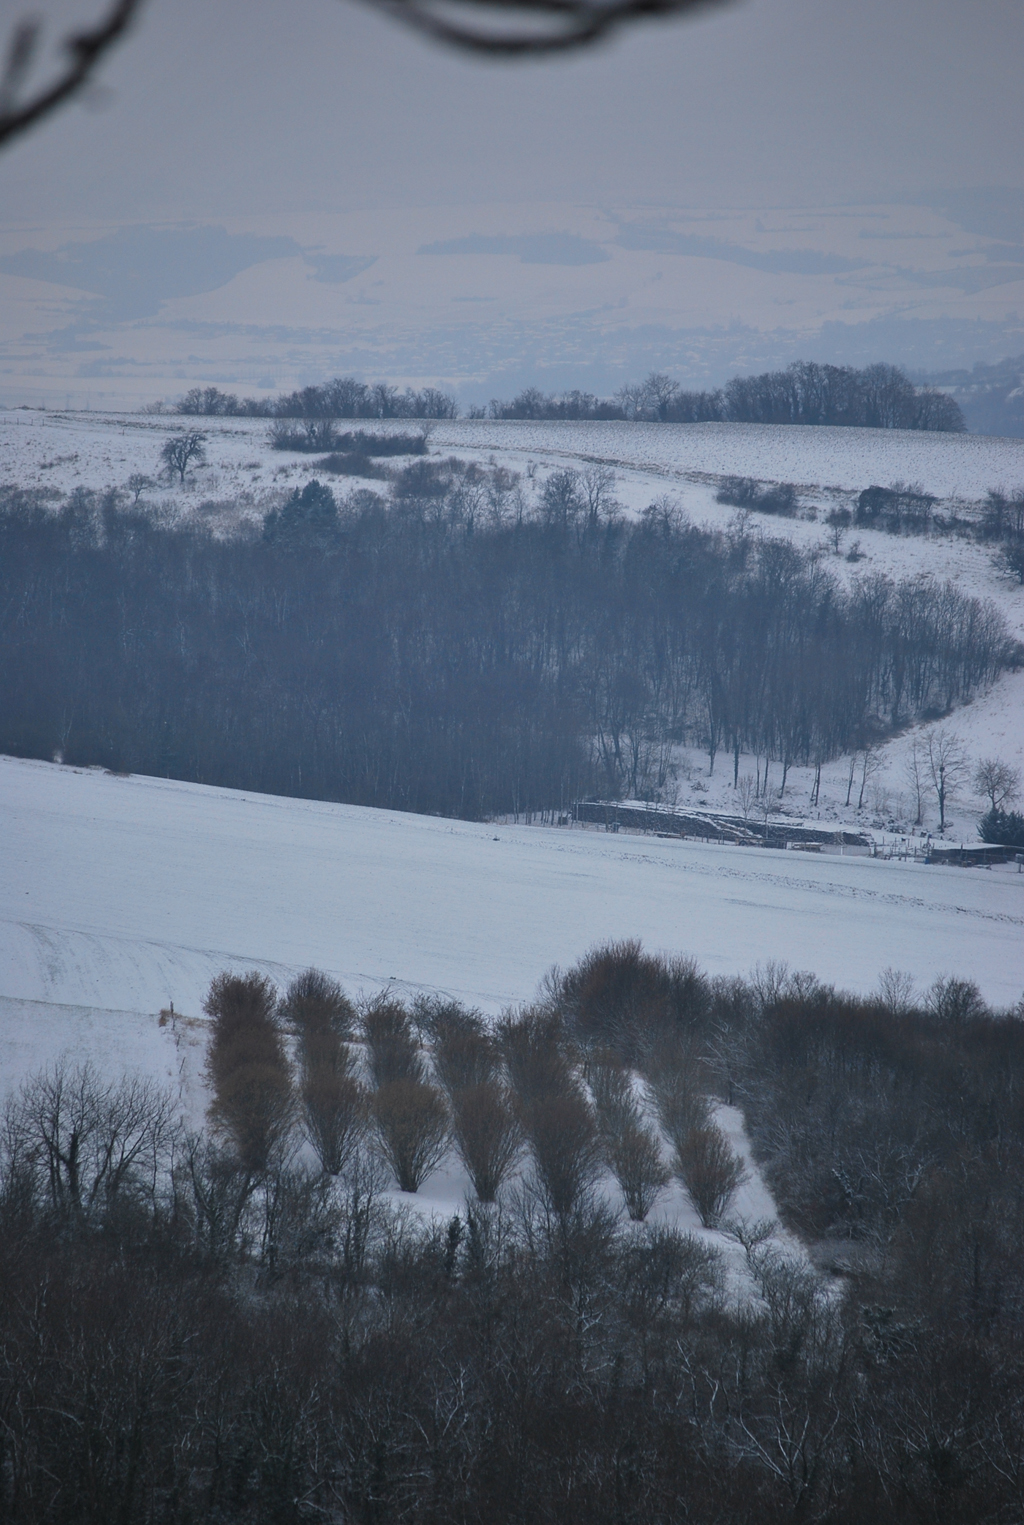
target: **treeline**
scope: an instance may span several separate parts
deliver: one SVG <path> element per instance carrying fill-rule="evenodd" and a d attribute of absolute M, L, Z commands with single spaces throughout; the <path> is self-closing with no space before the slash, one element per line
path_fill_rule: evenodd
<path fill-rule="evenodd" d="M 575 419 L 619 418 L 638 421 L 695 423 L 714 422 L 821 425 L 961 432 L 966 427 L 958 404 L 945 393 L 926 387 L 916 387 L 902 368 L 879 363 L 862 369 L 795 361 L 787 369 L 731 379 L 724 388 L 711 391 L 688 391 L 664 373 L 651 373 L 643 382 L 622 387 L 611 404 L 581 391 L 549 396 L 528 387 L 511 402 L 491 401 L 489 412 L 494 418 Z"/>
<path fill-rule="evenodd" d="M 437 388 L 400 389 L 385 382 L 363 383 L 351 377 L 341 377 L 320 385 L 312 385 L 274 399 L 242 398 L 213 386 L 191 388 L 174 405 L 176 413 L 189 416 L 231 416 L 309 419 L 451 419 L 458 416 L 458 405 L 451 395 Z"/>
<path fill-rule="evenodd" d="M 471 409 L 469 417 L 545 420 L 622 420 L 660 422 L 728 422 L 821 425 L 960 432 L 966 428 L 958 403 L 944 392 L 915 385 L 901 368 L 880 363 L 861 369 L 797 361 L 784 370 L 731 379 L 722 390 L 690 392 L 664 373 L 651 373 L 643 382 L 624 385 L 611 400 L 578 390 L 550 395 L 528 386 L 511 401 L 492 399 L 487 409 Z M 241 399 L 214 388 L 192 388 L 176 405 L 178 413 L 315 419 L 376 418 L 454 419 L 460 413 L 454 397 L 435 388 L 401 391 L 385 383 L 366 384 L 346 376 L 269 400 Z"/>
<path fill-rule="evenodd" d="M 310 970 L 281 998 L 261 975 L 220 976 L 210 991 L 212 1112 L 208 1130 L 184 1129 L 169 1098 L 148 1084 L 55 1064 L 11 1098 L 0 1134 L 0 1509 L 12 1525 L 179 1525 L 202 1518 L 240 1525 L 332 1519 L 364 1525 L 597 1524 L 684 1519 L 745 1525 L 995 1525 L 1024 1514 L 1024 1336 L 1019 1313 L 1024 1299 L 1024 1028 L 1019 1013 L 990 1012 L 971 983 L 945 977 L 921 999 L 907 977 L 887 970 L 876 997 L 857 999 L 771 965 L 746 980 L 707 977 L 690 962 L 663 963 L 629 944 L 601 949 L 548 984 L 541 1002 L 490 1027 L 454 1003 L 381 1001 L 358 1012 L 330 979 Z M 725 1217 L 719 1240 L 627 1216 L 606 1171 L 623 1111 L 652 1140 L 669 1116 L 690 1140 L 718 1098 L 740 1106 L 786 1225 L 805 1237 L 827 1280 L 765 1223 Z M 457 1097 L 489 1086 L 512 1120 L 519 1157 L 491 1204 L 476 1190 L 444 1221 L 419 1221 L 395 1204 L 385 1094 L 400 1087 L 432 1091 L 452 1148 Z M 364 1107 L 345 1157 L 329 1162 L 311 1150 L 311 1074 L 348 1075 Z M 663 1159 L 681 1163 L 665 1130 Z"/>
<path fill-rule="evenodd" d="M 262 534 L 217 539 L 201 525 L 170 527 L 79 490 L 59 511 L 14 497 L 0 516 L 0 750 L 243 788 L 470 817 L 565 806 L 587 794 L 656 797 L 679 741 L 732 753 L 735 782 L 741 750 L 779 761 L 785 770 L 864 745 L 891 727 L 962 704 L 1022 655 L 995 609 L 947 583 L 869 576 L 844 589 L 819 559 L 739 527 L 727 534 L 696 528 L 664 504 L 626 522 L 610 501 L 608 472 L 556 471 L 531 501 L 513 473 L 423 457 L 396 473 L 388 499 L 362 488 L 342 502 L 314 480 L 266 518 Z"/>

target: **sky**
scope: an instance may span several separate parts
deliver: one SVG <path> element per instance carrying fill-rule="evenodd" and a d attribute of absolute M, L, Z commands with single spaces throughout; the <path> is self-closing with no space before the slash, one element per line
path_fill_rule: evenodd
<path fill-rule="evenodd" d="M 150 0 L 137 30 L 105 68 L 97 90 L 0 156 L 0 245 L 4 254 L 49 249 L 129 228 L 190 224 L 279 239 L 332 256 L 382 262 L 365 281 L 366 301 L 382 307 L 372 343 L 348 341 L 347 314 L 312 303 L 331 282 L 303 266 L 307 295 L 286 312 L 224 284 L 224 310 L 175 315 L 178 321 L 252 325 L 272 307 L 275 327 L 293 334 L 256 358 L 222 355 L 222 370 L 309 376 L 336 358 L 385 365 L 406 375 L 486 379 L 505 365 L 510 379 L 541 369 L 568 375 L 574 351 L 562 332 L 581 315 L 632 301 L 638 281 L 679 280 L 621 259 L 622 288 L 528 290 L 519 283 L 524 260 L 506 252 L 480 302 L 516 300 L 500 321 L 533 338 L 501 351 L 493 312 L 480 316 L 480 354 L 474 367 L 471 338 L 434 373 L 408 335 L 441 332 L 437 316 L 417 318 L 413 273 L 391 282 L 384 261 L 446 239 L 559 233 L 594 238 L 595 219 L 620 238 L 623 219 L 654 215 L 691 237 L 705 223 L 717 241 L 769 250 L 783 209 L 805 218 L 804 245 L 856 263 L 879 208 L 916 209 L 883 232 L 917 241 L 887 269 L 928 271 L 926 241 L 953 235 L 942 256 L 992 263 L 993 250 L 977 239 L 1002 240 L 1024 262 L 1024 8 L 1013 0 L 734 0 L 691 19 L 643 23 L 596 49 L 545 61 L 493 62 L 447 52 L 354 0 Z M 850 293 L 789 292 L 786 273 L 753 294 L 742 268 L 706 249 L 687 263 L 685 289 L 634 315 L 633 327 L 690 335 L 737 326 L 758 334 L 820 335 L 842 318 Z M 955 290 L 937 302 L 935 269 L 927 304 L 908 307 L 902 290 L 850 320 L 975 324 L 955 343 L 997 359 L 1015 341 L 1024 285 L 1003 280 L 998 298 Z M 55 318 L 53 279 L 45 290 L 20 267 L 0 284 L 7 345 Z M 642 357 L 637 344 L 588 351 L 585 336 L 576 347 L 584 370 L 607 378 Z M 759 348 L 702 345 L 690 369 L 711 373 Z M 158 380 L 208 364 L 165 346 Z M 23 354 L 0 372 L 0 402 L 10 389 L 3 377 L 44 373 Z M 84 0 L 48 6 L 52 23 L 91 13 Z M 337 336 L 314 355 L 294 335 L 312 328 Z M 453 265 L 448 303 L 459 301 L 465 268 Z M 789 339 L 760 346 L 781 358 Z M 789 326 L 772 306 L 795 306 Z"/>

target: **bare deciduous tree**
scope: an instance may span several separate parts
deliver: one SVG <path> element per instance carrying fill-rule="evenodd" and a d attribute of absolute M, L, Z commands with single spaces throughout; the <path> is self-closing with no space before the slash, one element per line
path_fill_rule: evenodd
<path fill-rule="evenodd" d="M 676 1150 L 675 1168 L 704 1226 L 711 1228 L 719 1224 L 736 1191 L 747 1176 L 741 1160 L 732 1152 L 718 1125 L 710 1123 L 692 1128 Z"/>
<path fill-rule="evenodd" d="M 627 1124 L 609 1142 L 607 1148 L 607 1160 L 620 1186 L 630 1219 L 638 1223 L 645 1220 L 671 1176 L 663 1160 L 659 1140 L 649 1129 L 641 1125 Z"/>
<path fill-rule="evenodd" d="M 978 762 L 973 775 L 973 784 L 977 793 L 987 798 L 993 811 L 1002 810 L 1019 797 L 1021 784 L 1021 771 L 998 759 L 988 758 Z"/>
<path fill-rule="evenodd" d="M 638 1222 L 644 1221 L 670 1177 L 662 1158 L 660 1140 L 645 1123 L 635 1092 L 631 1073 L 621 1065 L 613 1054 L 597 1055 L 588 1073 L 606 1162 L 618 1181 L 630 1218 Z"/>
<path fill-rule="evenodd" d="M 522 1129 L 501 1088 L 490 1080 L 454 1092 L 452 1099 L 452 1130 L 458 1151 L 480 1201 L 492 1203 L 518 1158 L 522 1147 Z"/>
<path fill-rule="evenodd" d="M 276 988 L 268 978 L 255 970 L 244 976 L 221 974 L 214 979 L 203 1007 L 214 1023 L 206 1067 L 215 1093 L 209 1112 L 216 1127 L 229 1139 L 243 1168 L 259 1175 L 266 1171 L 288 1138 L 294 1119 L 295 1100 L 291 1072 L 275 1019 L 278 1001 Z"/>
<path fill-rule="evenodd" d="M 172 476 L 177 473 L 180 485 L 184 485 L 185 476 L 190 466 L 201 464 L 205 461 L 205 436 L 194 430 L 185 430 L 170 436 L 165 442 L 160 452 L 160 458 L 164 463 L 167 474 Z"/>
<path fill-rule="evenodd" d="M 920 736 L 915 736 L 912 741 L 910 750 L 904 761 L 904 771 L 906 779 L 914 795 L 916 809 L 914 825 L 919 826 L 923 820 L 926 768 L 925 749 Z"/>
<path fill-rule="evenodd" d="M 440 1094 L 434 1087 L 415 1079 L 396 1079 L 381 1085 L 373 1095 L 371 1104 L 381 1150 L 401 1190 L 415 1194 L 426 1176 L 440 1164 L 448 1148 L 449 1126 L 447 1110 Z"/>
<path fill-rule="evenodd" d="M 173 1132 L 171 1099 L 149 1081 L 127 1075 L 118 1082 L 105 1081 L 90 1064 L 73 1068 L 63 1059 L 27 1083 L 8 1113 L 5 1151 L 9 1158 L 18 1157 L 25 1169 L 38 1174 L 51 1211 L 80 1223 L 101 1217 L 136 1191 L 153 1199 L 162 1170 L 167 1167 Z"/>
<path fill-rule="evenodd" d="M 602 1161 L 599 1136 L 594 1115 L 580 1094 L 547 1094 L 536 1101 L 524 1111 L 524 1126 L 533 1152 L 538 1184 L 550 1210 L 558 1218 L 564 1219 L 579 1211 L 600 1174 Z"/>
<path fill-rule="evenodd" d="M 939 810 L 939 832 L 944 832 L 946 807 L 955 796 L 969 772 L 969 759 L 964 745 L 958 733 L 946 728 L 929 733 L 926 743 L 926 753 L 928 772 L 935 792 Z"/>
<path fill-rule="evenodd" d="M 509 57 L 537 55 L 583 48 L 635 20 L 703 10 L 724 0 L 465 0 L 457 10 L 436 0 L 369 0 L 377 9 L 437 41 L 470 52 Z M 47 118 L 84 90 L 105 58 L 125 36 L 141 11 L 143 0 L 114 0 L 95 25 L 69 34 L 61 43 L 65 61 L 51 77 L 37 84 L 30 83 L 41 33 L 40 23 L 30 18 L 16 24 L 9 38 L 0 72 L 0 147 Z"/>
<path fill-rule="evenodd" d="M 399 1002 L 385 996 L 372 1003 L 364 1012 L 362 1025 L 370 1070 L 374 1083 L 378 1087 L 397 1081 L 422 1081 L 424 1074 L 424 1061 L 408 1012 Z"/>
<path fill-rule="evenodd" d="M 902 1016 L 911 1010 L 913 1005 L 914 979 L 907 972 L 888 967 L 882 971 L 879 977 L 879 995 L 880 1003 L 888 1013 L 894 1016 Z"/>

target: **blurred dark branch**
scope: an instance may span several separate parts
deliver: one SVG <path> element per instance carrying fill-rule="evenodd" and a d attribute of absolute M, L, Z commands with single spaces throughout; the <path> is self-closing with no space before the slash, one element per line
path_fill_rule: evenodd
<path fill-rule="evenodd" d="M 452 0 L 368 0 L 371 5 L 437 41 L 472 52 L 505 57 L 548 54 L 582 47 L 602 39 L 624 24 L 643 18 L 687 14 L 728 0 Z M 69 35 L 63 42 L 64 67 L 55 80 L 24 98 L 23 93 L 37 53 L 43 25 L 33 18 L 15 24 L 0 67 L 0 147 L 56 111 L 86 87 L 98 65 L 132 27 L 144 0 L 114 0 L 105 17 L 91 29 Z"/>
<path fill-rule="evenodd" d="M 20 97 L 35 56 L 41 32 L 40 22 L 25 19 L 15 26 L 3 62 L 0 77 L 0 146 L 48 116 L 84 88 L 98 65 L 130 28 L 144 0 L 114 0 L 104 18 L 93 28 L 67 36 L 63 43 L 64 67 L 55 80 L 26 99 Z"/>
<path fill-rule="evenodd" d="M 722 3 L 726 0 L 455 0 L 451 5 L 444 0 L 368 0 L 371 5 L 436 40 L 468 51 L 496 56 L 536 55 L 580 48 L 604 38 L 623 25 L 639 19 L 689 13 Z M 490 26 L 492 18 L 513 14 L 521 24 Z"/>

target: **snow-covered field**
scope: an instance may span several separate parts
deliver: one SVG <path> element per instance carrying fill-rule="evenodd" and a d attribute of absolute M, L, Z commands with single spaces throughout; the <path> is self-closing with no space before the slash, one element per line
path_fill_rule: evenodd
<path fill-rule="evenodd" d="M 918 483 L 941 499 L 977 500 L 991 488 L 1012 489 L 1024 486 L 1024 441 L 973 435 L 820 427 L 720 424 L 543 423 L 508 420 L 454 420 L 428 424 L 431 452 L 497 459 L 519 469 L 555 467 L 578 461 L 600 461 L 623 473 L 623 485 L 642 487 L 640 507 L 653 495 L 685 492 L 707 478 L 733 474 L 793 483 L 810 491 L 852 491 L 897 480 Z M 0 409 L 0 481 L 66 492 L 77 486 L 99 489 L 123 485 L 131 473 L 158 476 L 160 448 L 168 435 L 188 426 L 206 435 L 208 464 L 192 474 L 184 490 L 164 483 L 144 495 L 188 507 L 244 490 L 255 494 L 312 474 L 310 458 L 269 449 L 266 419 L 185 418 L 171 414 L 66 412 Z M 418 432 L 417 422 L 355 423 L 351 426 L 384 432 Z"/>
<path fill-rule="evenodd" d="M 854 990 L 869 991 L 887 965 L 907 969 L 922 986 L 944 971 L 976 979 L 991 1002 L 1010 1005 L 1024 991 L 1024 874 L 942 869 L 911 863 L 708 845 L 566 828 L 495 826 L 254 794 L 6 758 L 0 762 L 0 830 L 5 850 L 0 900 L 0 994 L 19 999 L 156 1014 L 173 1000 L 176 1011 L 197 1016 L 211 975 L 223 968 L 263 967 L 279 981 L 311 963 L 328 970 L 353 992 L 383 989 L 444 991 L 491 1012 L 529 998 L 552 963 L 569 964 L 599 940 L 637 936 L 650 948 L 693 954 L 711 974 L 748 971 L 756 963 L 778 958 Z"/>

